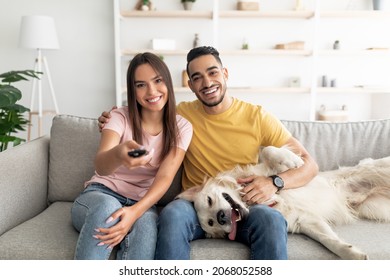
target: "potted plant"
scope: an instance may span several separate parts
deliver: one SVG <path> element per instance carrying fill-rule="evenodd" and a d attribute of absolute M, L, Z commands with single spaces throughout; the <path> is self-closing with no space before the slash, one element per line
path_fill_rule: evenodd
<path fill-rule="evenodd" d="M 23 80 L 28 80 L 28 77 L 39 78 L 37 75 L 42 73 L 31 70 L 24 70 L 22 71 L 12 71 L 0 74 L 0 146 L 0 152 L 5 150 L 8 148 L 8 144 L 11 143 L 15 146 L 25 141 L 25 140 L 14 135 L 13 134 L 19 131 L 24 131 L 29 122 L 25 117 L 24 113 L 29 111 L 29 109 L 17 103 L 22 97 L 22 92 L 11 84 Z"/>
<path fill-rule="evenodd" d="M 197 0 L 181 0 L 181 4 L 182 3 L 185 10 L 191 10 L 192 8 L 193 3 Z"/>
<path fill-rule="evenodd" d="M 154 9 L 153 6 L 152 2 L 149 0 L 139 0 L 136 5 L 135 8 L 137 10 L 146 11 L 150 11 Z"/>

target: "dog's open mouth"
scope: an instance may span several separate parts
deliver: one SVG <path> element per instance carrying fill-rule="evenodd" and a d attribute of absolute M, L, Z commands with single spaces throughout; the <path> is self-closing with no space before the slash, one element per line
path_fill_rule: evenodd
<path fill-rule="evenodd" d="M 242 217 L 241 210 L 241 206 L 236 203 L 235 202 L 228 193 L 224 193 L 222 194 L 226 201 L 230 204 L 231 208 L 231 230 L 229 234 L 228 233 L 228 238 L 231 240 L 235 240 L 237 229 L 237 222 L 241 221 Z"/>

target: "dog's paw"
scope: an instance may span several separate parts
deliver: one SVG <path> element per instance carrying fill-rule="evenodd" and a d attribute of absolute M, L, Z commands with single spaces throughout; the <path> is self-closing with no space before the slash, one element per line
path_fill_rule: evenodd
<path fill-rule="evenodd" d="M 279 148 L 272 146 L 264 147 L 261 153 L 260 158 L 261 162 L 265 163 L 269 168 L 273 170 L 277 173 L 280 173 L 292 169 L 301 167 L 304 163 L 301 157 L 294 153 L 288 149 L 283 147 Z"/>
<path fill-rule="evenodd" d="M 357 248 L 351 245 L 350 245 L 346 247 L 348 248 L 342 248 L 345 250 L 341 250 L 340 255 L 341 258 L 347 260 L 369 260 L 369 256 Z"/>

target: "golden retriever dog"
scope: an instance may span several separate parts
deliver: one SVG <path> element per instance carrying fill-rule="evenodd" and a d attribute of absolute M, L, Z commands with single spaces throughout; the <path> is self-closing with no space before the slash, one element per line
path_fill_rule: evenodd
<path fill-rule="evenodd" d="M 273 199 L 265 203 L 281 212 L 287 221 L 289 232 L 304 234 L 319 242 L 342 259 L 368 259 L 367 255 L 352 245 L 341 240 L 332 229 L 332 225 L 352 223 L 356 218 L 369 219 L 384 222 L 390 222 L 390 157 L 375 160 L 367 159 L 360 161 L 358 165 L 351 167 L 343 167 L 332 171 L 320 172 L 313 180 L 303 187 L 292 189 L 285 189 L 274 195 Z M 214 178 L 207 179 L 202 186 L 193 187 L 179 194 L 178 198 L 186 199 L 193 202 L 201 225 L 208 238 L 227 238 L 234 240 L 238 221 L 246 217 L 249 212 L 249 206 L 241 200 L 242 185 L 237 184 L 237 178 L 253 175 L 264 176 L 276 175 L 292 168 L 300 167 L 304 162 L 301 158 L 286 147 L 278 148 L 270 146 L 265 148 L 261 151 L 259 164 L 236 168 L 219 174 Z"/>

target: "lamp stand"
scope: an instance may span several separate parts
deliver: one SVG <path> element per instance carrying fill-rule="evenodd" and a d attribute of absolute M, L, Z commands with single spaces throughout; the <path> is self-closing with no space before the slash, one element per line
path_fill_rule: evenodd
<path fill-rule="evenodd" d="M 50 73 L 46 57 L 42 56 L 42 52 L 41 49 L 38 49 L 38 55 L 35 61 L 35 65 L 34 70 L 36 72 L 42 72 L 42 66 L 44 66 L 45 70 L 44 74 L 47 74 L 47 76 L 54 105 L 56 111 L 44 111 L 42 104 L 42 79 L 33 79 L 33 83 L 31 101 L 30 105 L 29 120 L 30 125 L 28 127 L 28 140 L 32 139 L 31 138 L 31 125 L 32 115 L 38 115 L 38 137 L 42 136 L 42 119 L 44 114 L 59 114 L 59 111 L 52 82 Z M 34 102 L 36 90 L 37 82 L 38 84 L 38 111 L 34 111 Z"/>

